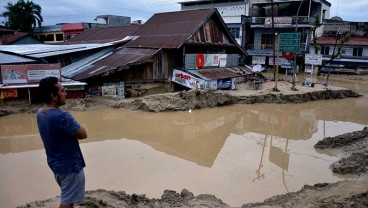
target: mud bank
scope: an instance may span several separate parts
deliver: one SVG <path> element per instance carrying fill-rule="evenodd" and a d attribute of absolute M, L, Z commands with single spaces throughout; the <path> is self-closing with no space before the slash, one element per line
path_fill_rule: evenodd
<path fill-rule="evenodd" d="M 325 149 L 330 152 L 339 156 L 343 158 L 336 162 L 331 165 L 332 171 L 336 173 L 353 175 L 366 174 L 368 173 L 368 127 L 366 127 L 361 131 L 357 131 L 336 136 L 337 137 L 327 137 L 320 141 L 314 147 L 320 149 Z"/>
<path fill-rule="evenodd" d="M 297 86 L 298 91 L 291 91 L 291 83 L 283 82 L 278 83 L 278 92 L 274 91 L 274 82 L 266 82 L 260 90 L 249 89 L 249 85 L 241 84 L 237 85 L 237 89 L 229 91 L 201 91 L 198 93 L 193 90 L 170 93 L 157 94 L 136 98 L 131 98 L 119 100 L 115 100 L 110 98 L 98 97 L 93 97 L 81 99 L 68 99 L 65 106 L 60 107 L 63 109 L 77 111 L 91 110 L 109 107 L 135 110 L 156 112 L 173 111 L 187 111 L 191 109 L 213 108 L 214 107 L 235 104 L 275 103 L 277 104 L 294 103 L 301 103 L 310 101 L 330 99 L 341 99 L 349 97 L 358 97 L 362 95 L 352 90 L 338 87 L 331 87 L 327 90 L 321 85 L 317 85 L 313 88 L 304 86 Z M 38 109 L 42 106 L 42 103 L 36 103 L 30 104 L 25 100 L 19 100 L 17 101 L 9 101 L 0 105 L 0 116 L 4 116 L 16 113 L 36 113 Z"/>
<path fill-rule="evenodd" d="M 260 203 L 249 203 L 242 206 L 244 208 L 271 207 L 368 207 L 368 182 L 359 180 L 351 180 L 349 181 L 344 181 L 331 184 L 325 183 L 312 186 L 306 185 L 299 191 L 272 197 Z M 226 208 L 231 207 L 213 195 L 203 194 L 197 196 L 185 189 L 180 193 L 166 189 L 160 199 L 153 199 L 147 198 L 144 194 L 140 195 L 135 194 L 129 195 L 122 191 L 117 192 L 102 190 L 87 191 L 85 201 L 75 206 L 77 208 L 105 208 L 146 207 L 219 207 Z M 57 207 L 59 202 L 59 196 L 48 200 L 34 202 L 18 207 L 21 208 Z"/>
<path fill-rule="evenodd" d="M 263 85 L 261 90 L 247 90 L 245 86 L 239 85 L 237 90 L 229 91 L 201 91 L 198 93 L 194 90 L 175 93 L 171 93 L 156 95 L 152 95 L 132 100 L 122 100 L 111 103 L 110 107 L 123 108 L 134 110 L 151 111 L 155 112 L 170 111 L 186 111 L 190 109 L 195 109 L 210 108 L 233 104 L 244 104 L 267 103 L 285 104 L 286 103 L 301 103 L 310 101 L 330 99 L 341 99 L 349 97 L 358 97 L 362 95 L 354 91 L 347 89 L 335 87 L 329 89 L 325 89 L 320 86 L 315 88 L 305 87 L 299 87 L 298 91 L 291 91 L 291 83 L 285 83 L 279 84 L 278 92 L 273 91 L 274 84 L 270 82 Z"/>

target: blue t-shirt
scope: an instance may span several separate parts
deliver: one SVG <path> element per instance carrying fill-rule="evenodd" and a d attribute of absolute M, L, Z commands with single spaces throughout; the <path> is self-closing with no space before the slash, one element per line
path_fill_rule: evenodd
<path fill-rule="evenodd" d="M 54 109 L 44 110 L 41 108 L 37 114 L 37 121 L 39 130 L 46 152 L 48 165 L 54 173 L 56 175 L 64 175 L 72 173 L 77 173 L 85 167 L 85 163 L 79 144 L 76 134 L 80 127 L 80 124 L 69 113 L 59 109 Z"/>

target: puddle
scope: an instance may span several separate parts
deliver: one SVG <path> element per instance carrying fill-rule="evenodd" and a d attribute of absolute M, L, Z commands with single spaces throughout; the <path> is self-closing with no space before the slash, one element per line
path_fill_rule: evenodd
<path fill-rule="evenodd" d="M 328 101 L 319 101 L 302 104 L 294 104 L 276 105 L 272 104 L 242 105 L 235 105 L 210 109 L 195 110 L 191 113 L 185 112 L 159 113 L 135 112 L 119 109 L 104 109 L 82 112 L 72 112 L 78 121 L 88 129 L 89 138 L 80 143 L 86 162 L 86 189 L 124 190 L 129 194 L 145 194 L 149 197 L 160 198 L 165 188 L 179 192 L 185 188 L 197 195 L 204 193 L 213 194 L 231 206 L 240 206 L 245 203 L 261 201 L 275 195 L 299 190 L 305 183 L 310 185 L 321 182 L 333 182 L 347 178 L 332 173 L 328 166 L 339 158 L 330 153 L 314 149 L 313 145 L 320 139 L 362 129 L 368 122 L 368 107 L 366 97 Z M 2 170 L 0 174 L 0 200 L 3 207 L 12 207 L 32 201 L 50 198 L 59 194 L 59 189 L 47 164 L 42 142 L 39 136 L 34 114 L 20 114 L 0 117 L 0 165 Z"/>

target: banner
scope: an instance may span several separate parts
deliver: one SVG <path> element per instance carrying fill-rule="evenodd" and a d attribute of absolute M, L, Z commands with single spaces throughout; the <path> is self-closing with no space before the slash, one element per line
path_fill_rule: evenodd
<path fill-rule="evenodd" d="M 7 84 L 18 84 L 37 83 L 42 79 L 50 76 L 57 77 L 59 80 L 61 77 L 61 71 L 60 73 L 61 68 L 60 64 L 31 64 L 29 65 L 1 65 L 1 67 L 2 83 Z"/>
<path fill-rule="evenodd" d="M 18 96 L 18 94 L 17 89 L 2 89 L 0 92 L 0 99 L 7 98 L 17 98 Z"/>
<path fill-rule="evenodd" d="M 252 56 L 252 64 L 255 65 L 259 64 L 263 65 L 262 64 L 264 65 L 266 62 L 266 57 L 264 56 Z"/>
<path fill-rule="evenodd" d="M 219 79 L 217 82 L 217 89 L 222 90 L 228 90 L 232 89 L 232 82 L 231 78 L 227 78 L 225 79 Z"/>
<path fill-rule="evenodd" d="M 221 67 L 225 67 L 227 62 L 227 54 L 219 54 L 219 61 L 218 66 Z"/>
<path fill-rule="evenodd" d="M 205 58 L 204 67 L 209 66 L 225 67 L 227 62 L 227 54 L 204 54 L 204 60 Z"/>
<path fill-rule="evenodd" d="M 322 65 L 322 55 L 320 54 L 305 54 L 305 64 L 316 65 Z"/>
<path fill-rule="evenodd" d="M 292 17 L 274 17 L 274 26 L 279 28 L 284 27 L 290 27 L 292 24 Z M 272 27 L 272 17 L 265 17 L 265 27 Z"/>
<path fill-rule="evenodd" d="M 199 88 L 205 88 L 205 81 L 201 79 L 195 77 L 189 74 L 179 70 L 174 69 L 173 74 L 172 81 L 192 89 L 195 89 L 198 84 Z"/>
<path fill-rule="evenodd" d="M 101 87 L 102 92 L 102 96 L 107 97 L 118 98 L 120 99 L 125 98 L 125 86 L 124 82 L 121 82 L 117 83 L 104 83 L 105 85 Z"/>

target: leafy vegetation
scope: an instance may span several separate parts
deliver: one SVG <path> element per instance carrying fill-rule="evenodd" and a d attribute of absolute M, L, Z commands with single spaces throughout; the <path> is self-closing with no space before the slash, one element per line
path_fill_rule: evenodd
<path fill-rule="evenodd" d="M 41 15 L 42 7 L 37 4 L 36 4 L 29 0 L 25 1 L 26 0 L 18 0 L 17 3 L 13 4 L 8 2 L 6 6 L 4 7 L 6 11 L 2 13 L 2 16 L 7 17 L 7 21 L 6 21 L 5 25 L 11 28 L 11 29 L 18 30 L 22 32 L 33 33 L 33 29 L 35 28 L 36 24 L 40 27 L 42 25 L 43 19 Z"/>

